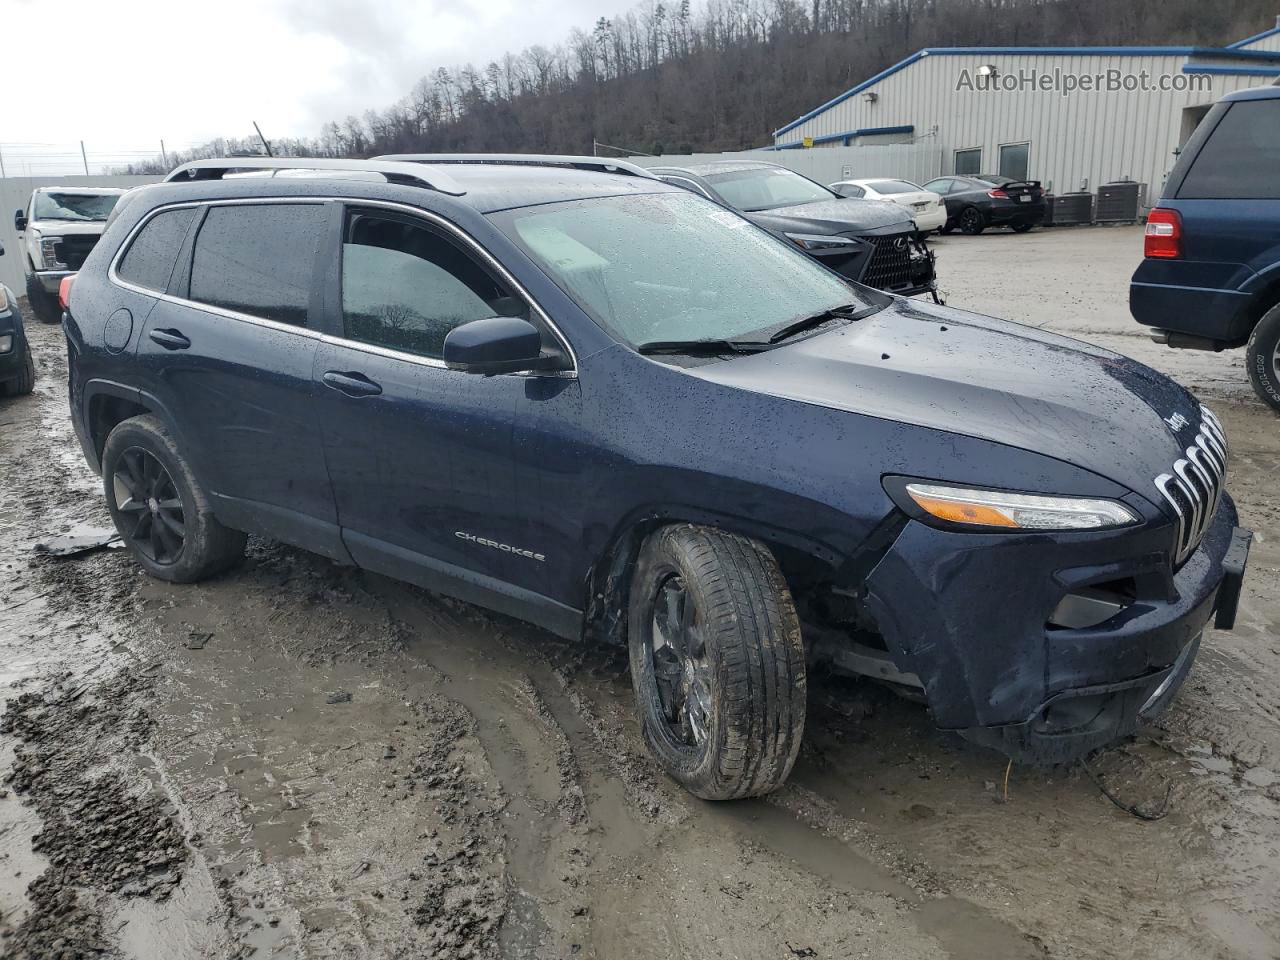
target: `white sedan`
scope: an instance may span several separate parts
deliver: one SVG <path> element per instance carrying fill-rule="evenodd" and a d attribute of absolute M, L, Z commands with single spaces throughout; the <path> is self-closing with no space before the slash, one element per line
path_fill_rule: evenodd
<path fill-rule="evenodd" d="M 897 179 L 860 179 L 840 181 L 830 184 L 828 188 L 842 197 L 870 199 L 892 202 L 907 208 L 920 232 L 927 234 L 942 227 L 947 222 L 947 212 L 944 199 L 939 195 L 909 181 Z"/>

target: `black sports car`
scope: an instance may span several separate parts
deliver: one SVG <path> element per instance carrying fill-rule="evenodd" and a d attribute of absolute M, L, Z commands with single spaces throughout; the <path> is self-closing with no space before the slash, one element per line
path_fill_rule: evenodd
<path fill-rule="evenodd" d="M 1015 232 L 1025 232 L 1043 221 L 1045 213 L 1044 195 L 1039 181 L 1021 181 L 995 174 L 973 176 L 951 176 L 939 177 L 923 185 L 925 189 L 943 195 L 949 219 L 940 231 L 946 233 L 958 228 L 965 234 L 978 235 L 990 226 L 1008 226 Z"/>

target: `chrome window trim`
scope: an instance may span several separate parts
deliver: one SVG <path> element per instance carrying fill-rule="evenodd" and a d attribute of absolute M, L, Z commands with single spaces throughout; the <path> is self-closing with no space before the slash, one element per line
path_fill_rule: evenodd
<path fill-rule="evenodd" d="M 231 310 L 149 289 L 123 280 L 118 273 L 119 264 L 143 227 L 160 213 L 177 209 L 240 205 L 285 204 L 325 204 L 335 202 L 350 206 L 381 208 L 423 219 L 460 242 L 522 298 L 564 350 L 571 363 L 571 369 L 551 372 L 525 371 L 499 376 L 577 378 L 579 367 L 577 355 L 569 340 L 527 289 L 494 257 L 477 241 L 451 221 L 431 211 L 398 202 L 362 198 L 333 196 L 317 197 L 291 197 L 225 198 L 178 202 L 156 207 L 139 220 L 116 251 L 108 268 L 108 280 L 118 287 L 174 304 L 193 308 L 226 318 L 297 335 L 331 345 L 346 347 L 392 359 L 402 360 L 435 369 L 449 369 L 443 359 L 427 357 L 333 335 L 307 327 L 301 327 Z"/>

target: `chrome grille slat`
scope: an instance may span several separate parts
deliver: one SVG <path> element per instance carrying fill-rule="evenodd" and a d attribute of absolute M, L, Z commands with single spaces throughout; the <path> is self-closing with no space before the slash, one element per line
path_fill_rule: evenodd
<path fill-rule="evenodd" d="M 1181 563 L 1195 551 L 1216 514 L 1224 490 L 1229 448 L 1220 423 L 1208 408 L 1201 407 L 1202 423 L 1195 440 L 1173 464 L 1171 473 L 1164 473 L 1155 478 L 1154 484 L 1176 516 L 1175 564 Z"/>

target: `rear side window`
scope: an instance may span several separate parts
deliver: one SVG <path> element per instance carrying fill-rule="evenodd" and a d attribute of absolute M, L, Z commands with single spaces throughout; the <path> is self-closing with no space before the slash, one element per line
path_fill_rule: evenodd
<path fill-rule="evenodd" d="M 325 233 L 327 213 L 323 204 L 253 204 L 211 207 L 197 235 L 191 269 L 190 300 L 291 325 L 307 326 L 316 254 Z"/>
<path fill-rule="evenodd" d="M 117 274 L 121 280 L 152 291 L 163 292 L 167 289 L 179 252 L 196 211 L 192 207 L 159 213 L 150 219 L 135 238 L 118 266 Z"/>
<path fill-rule="evenodd" d="M 1178 193 L 1179 198 L 1196 199 L 1280 199 L 1280 99 L 1236 102 L 1225 114 L 1197 156 Z"/>
<path fill-rule="evenodd" d="M 491 274 L 455 244 L 429 228 L 396 218 L 358 212 L 349 214 L 343 246 L 342 297 L 345 334 L 349 339 L 432 358 L 442 358 L 444 339 L 453 328 L 470 321 L 497 316 L 527 316 L 526 304 L 512 296 Z"/>

